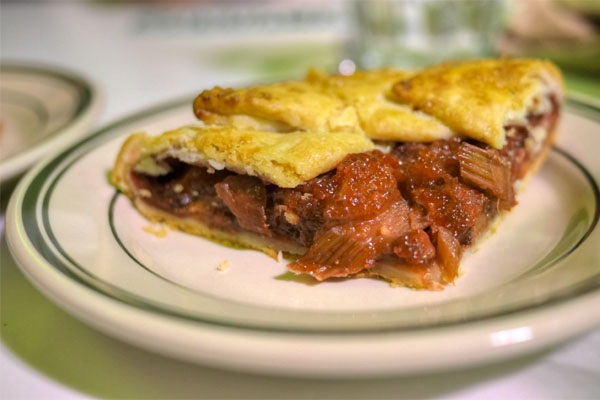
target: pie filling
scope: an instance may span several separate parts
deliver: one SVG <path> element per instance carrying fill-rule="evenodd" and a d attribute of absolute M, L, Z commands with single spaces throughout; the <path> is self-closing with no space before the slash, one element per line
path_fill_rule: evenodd
<path fill-rule="evenodd" d="M 139 195 L 148 205 L 178 217 L 196 219 L 211 229 L 234 233 L 242 231 L 255 233 L 263 238 L 289 242 L 307 250 L 300 258 L 287 266 L 292 272 L 309 274 L 320 280 L 363 273 L 382 276 L 392 282 L 396 275 L 408 286 L 434 288 L 436 284 L 452 283 L 457 274 L 461 253 L 475 242 L 488 227 L 498 213 L 511 209 L 515 204 L 514 182 L 522 178 L 551 139 L 545 132 L 552 132 L 558 116 L 558 103 L 551 97 L 553 108 L 545 114 L 529 114 L 526 124 L 507 126 L 507 143 L 501 151 L 475 141 L 456 138 L 428 143 L 397 143 L 389 153 L 374 151 L 346 156 L 335 169 L 291 189 L 278 187 L 251 176 L 187 164 L 174 158 L 159 160 L 171 171 L 164 176 L 152 176 L 133 170 L 130 178 Z"/>

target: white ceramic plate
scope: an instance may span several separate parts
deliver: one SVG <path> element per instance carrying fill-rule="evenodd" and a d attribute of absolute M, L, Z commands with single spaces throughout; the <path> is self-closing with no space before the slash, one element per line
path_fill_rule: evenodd
<path fill-rule="evenodd" d="M 100 109 L 99 92 L 91 83 L 80 76 L 69 71 L 40 66 L 9 64 L 1 64 L 0 72 L 0 182 L 18 175 L 44 156 L 70 143 L 85 134 L 98 115 Z"/>
<path fill-rule="evenodd" d="M 494 234 L 463 260 L 463 275 L 441 293 L 389 287 L 385 282 L 367 279 L 314 283 L 286 275 L 284 265 L 256 251 L 226 248 L 201 238 L 170 230 L 164 238 L 148 232 L 162 230 L 140 216 L 125 197 L 108 184 L 107 174 L 126 135 L 141 130 L 156 134 L 176 126 L 194 122 L 189 99 L 153 108 L 114 123 L 34 169 L 22 181 L 13 196 L 7 214 L 7 236 L 12 253 L 28 277 L 53 300 L 97 328 L 142 347 L 197 362 L 226 367 L 282 374 L 337 376 L 412 373 L 457 367 L 498 360 L 538 350 L 575 336 L 600 323 L 599 190 L 600 112 L 571 105 L 565 116 L 558 142 L 541 170 L 518 200 L 520 204 L 508 215 Z M 229 268 L 217 268 L 226 260 Z"/>

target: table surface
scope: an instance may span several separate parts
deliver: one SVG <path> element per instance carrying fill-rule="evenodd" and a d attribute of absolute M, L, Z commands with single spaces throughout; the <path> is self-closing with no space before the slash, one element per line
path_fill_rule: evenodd
<path fill-rule="evenodd" d="M 15 264 L 8 251 L 2 230 L 0 253 L 0 309 L 2 339 L 0 343 L 0 399 L 169 398 L 415 398 L 429 397 L 452 398 L 600 398 L 600 330 L 593 331 L 557 349 L 496 365 L 415 377 L 394 377 L 342 380 L 296 379 L 237 373 L 186 363 L 141 350 L 100 333 L 61 310 L 30 284 Z M 200 10 L 138 5 L 117 6 L 98 3 L 62 2 L 57 4 L 16 2 L 1 5 L 1 61 L 36 62 L 66 67 L 84 74 L 101 88 L 105 98 L 104 111 L 96 127 L 145 107 L 165 100 L 196 93 L 202 88 L 299 75 L 310 65 L 330 67 L 340 60 L 344 28 L 339 5 L 318 21 L 299 29 L 282 27 L 278 35 L 267 34 L 254 26 L 225 28 L 197 22 L 209 14 L 214 21 L 227 16 L 216 7 Z M 2 210 L 15 182 L 1 186 Z M 289 41 L 294 40 L 296 45 L 290 50 Z M 577 81 L 582 88 L 590 87 Z M 240 35 L 242 28 L 249 32 Z"/>

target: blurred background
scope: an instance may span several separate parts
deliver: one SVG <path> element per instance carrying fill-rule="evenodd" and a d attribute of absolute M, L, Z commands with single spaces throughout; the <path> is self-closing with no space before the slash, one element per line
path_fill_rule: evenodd
<path fill-rule="evenodd" d="M 85 72 L 107 89 L 110 97 L 114 85 L 124 88 L 135 85 L 136 73 L 128 74 L 142 68 L 157 78 L 145 89 L 161 98 L 194 91 L 210 84 L 276 80 L 301 76 L 311 66 L 349 74 L 353 69 L 386 66 L 413 68 L 445 60 L 505 55 L 549 58 L 559 64 L 566 73 L 570 89 L 578 95 L 592 95 L 600 91 L 600 0 L 414 0 L 392 1 L 381 0 L 279 1 L 76 1 L 2 1 L 1 61 L 29 61 L 53 63 Z M 221 80 L 214 82 L 215 70 Z"/>
<path fill-rule="evenodd" d="M 569 97 L 600 106 L 600 0 L 415 0 L 393 1 L 364 0 L 180 1 L 2 0 L 0 4 L 0 63 L 5 64 L 40 65 L 74 72 L 87 78 L 103 95 L 103 112 L 85 134 L 90 134 L 95 128 L 149 106 L 175 98 L 194 95 L 214 85 L 234 86 L 302 77 L 310 66 L 348 75 L 358 68 L 389 66 L 412 69 L 445 60 L 497 56 L 526 56 L 547 58 L 557 63 L 565 72 Z M 3 236 L 1 241 L 0 312 L 1 319 L 0 384 L 7 398 L 81 398 L 79 393 L 108 398 L 164 398 L 177 393 L 188 399 L 204 392 L 206 397 L 243 397 L 253 391 L 275 398 L 310 397 L 312 384 L 328 397 L 369 397 L 368 388 L 347 382 L 341 387 L 322 382 L 276 381 L 214 371 L 153 355 L 111 339 L 79 322 L 46 299 L 25 279 L 11 259 Z M 549 361 L 517 374 L 513 367 L 489 368 L 443 378 L 437 377 L 421 387 L 410 379 L 377 382 L 389 399 L 406 392 L 411 397 L 435 397 L 473 387 L 470 398 L 498 398 L 497 388 L 529 388 L 538 398 L 579 394 L 590 396 L 584 384 L 572 385 L 559 392 L 550 383 L 559 375 L 551 365 L 571 365 L 577 357 L 559 352 Z M 17 179 L 0 184 L 2 214 Z M 478 383 L 505 375 L 509 377 L 493 386 Z M 587 376 L 575 367 L 579 378 Z M 587 351 L 582 343 L 578 355 Z M 595 375 L 585 382 L 598 382 Z M 232 376 L 238 385 L 231 385 Z"/>

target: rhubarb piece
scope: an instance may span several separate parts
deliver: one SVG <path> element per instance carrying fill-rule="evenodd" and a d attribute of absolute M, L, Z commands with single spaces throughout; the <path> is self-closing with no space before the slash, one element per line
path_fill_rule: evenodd
<path fill-rule="evenodd" d="M 460 166 L 460 175 L 463 180 L 484 190 L 488 190 L 496 197 L 500 200 L 499 205 L 499 209 L 508 210 L 515 204 L 515 199 L 511 176 L 511 165 L 509 160 L 505 157 L 501 155 L 499 151 L 491 148 L 484 149 L 463 141 L 458 150 L 458 158 Z"/>
<path fill-rule="evenodd" d="M 267 220 L 265 212 L 266 200 L 266 191 L 265 187 L 259 179 L 247 176 L 236 176 L 232 175 L 227 177 L 221 182 L 214 186 L 218 195 L 225 203 L 236 218 L 241 227 L 264 235 L 270 237 L 271 232 L 267 224 Z"/>
<path fill-rule="evenodd" d="M 457 275 L 458 271 L 461 254 L 461 247 L 459 242 L 449 230 L 443 227 L 438 227 L 436 233 L 436 241 L 437 259 L 442 271 L 442 280 L 447 283 L 452 283 Z"/>
<path fill-rule="evenodd" d="M 426 232 L 422 230 L 413 230 L 401 236 L 400 240 L 395 243 L 393 250 L 396 255 L 407 262 L 413 264 L 426 264 L 435 258 L 436 250 Z"/>
<path fill-rule="evenodd" d="M 354 234 L 349 229 L 339 226 L 326 231 L 321 235 L 302 258 L 289 265 L 288 269 L 294 272 L 309 274 L 319 280 L 323 280 L 330 277 L 342 277 L 359 272 L 370 265 L 373 261 L 375 250 L 370 242 L 366 239 Z"/>
<path fill-rule="evenodd" d="M 394 166 L 397 162 L 393 157 L 377 150 L 367 153 L 349 155 L 339 165 L 333 178 L 334 194 L 326 201 L 325 217 L 331 224 L 337 224 L 349 221 L 372 218 L 388 208 L 400 199 L 401 195 L 397 188 L 397 182 L 394 176 Z"/>
<path fill-rule="evenodd" d="M 345 276 L 359 272 L 374 265 L 378 255 L 391 252 L 391 244 L 410 228 L 408 218 L 408 205 L 403 201 L 399 201 L 374 219 L 357 223 L 351 223 L 330 228 L 324 228 L 317 236 L 315 242 L 304 256 L 287 267 L 292 271 L 299 273 L 307 273 L 320 280 L 330 277 Z"/>

